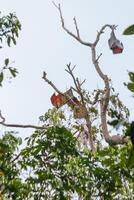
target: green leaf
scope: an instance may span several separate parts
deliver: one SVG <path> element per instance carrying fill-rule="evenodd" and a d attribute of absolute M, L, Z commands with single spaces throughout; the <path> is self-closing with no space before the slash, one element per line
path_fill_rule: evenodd
<path fill-rule="evenodd" d="M 5 62 L 6 67 L 9 63 L 9 58 L 6 58 L 5 61 Z"/>
<path fill-rule="evenodd" d="M 124 30 L 123 35 L 130 35 L 134 34 L 134 24 L 132 25 L 131 25 Z"/>
<path fill-rule="evenodd" d="M 129 75 L 129 79 L 133 82 L 134 82 L 134 72 L 129 72 L 128 75 Z"/>
<path fill-rule="evenodd" d="M 16 41 L 14 37 L 11 37 L 12 41 L 13 41 L 14 45 L 16 45 Z"/>
<path fill-rule="evenodd" d="M 127 88 L 132 92 L 134 92 L 134 83 L 128 83 Z"/>
<path fill-rule="evenodd" d="M 10 66 L 9 70 L 12 76 L 15 77 L 16 77 L 17 72 L 18 73 L 16 69 L 17 68 L 11 68 Z"/>
<path fill-rule="evenodd" d="M 3 86 L 1 84 L 3 80 L 4 76 L 2 71 L 0 74 L 0 86 Z"/>
<path fill-rule="evenodd" d="M 10 35 L 9 37 L 8 35 L 7 42 L 7 43 L 10 48 L 11 39 Z"/>
<path fill-rule="evenodd" d="M 119 123 L 119 120 L 112 120 L 114 121 L 109 122 L 111 121 L 108 121 L 108 124 L 114 127 Z"/>

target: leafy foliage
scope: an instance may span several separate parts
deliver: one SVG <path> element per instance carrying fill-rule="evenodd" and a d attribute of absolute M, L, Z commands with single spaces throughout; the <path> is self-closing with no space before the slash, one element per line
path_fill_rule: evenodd
<path fill-rule="evenodd" d="M 80 145 L 76 138 L 72 134 L 71 132 L 64 127 L 57 127 L 49 127 L 44 131 L 37 131 L 31 136 L 27 140 L 27 146 L 22 152 L 22 158 L 20 162 L 22 168 L 25 173 L 30 172 L 27 176 L 25 180 L 29 188 L 28 199 L 32 198 L 37 199 L 72 199 L 73 194 L 80 196 L 85 200 L 90 199 L 118 199 L 119 197 L 126 198 L 131 194 L 132 195 L 131 191 L 134 187 L 133 183 L 134 179 L 134 172 L 133 168 L 130 164 L 129 160 L 129 156 L 131 152 L 131 142 L 128 146 L 118 147 L 106 147 L 102 149 L 98 147 L 98 151 L 96 153 L 92 153 L 90 149 L 85 148 L 81 149 Z"/>
<path fill-rule="evenodd" d="M 9 47 L 10 47 L 10 46 L 12 42 L 15 46 L 16 44 L 16 39 L 19 35 L 19 30 L 21 30 L 21 25 L 17 17 L 14 13 L 10 13 L 9 15 L 0 17 L 0 38 L 1 44 L 5 38 L 5 40 L 6 42 Z"/>
<path fill-rule="evenodd" d="M 78 120 L 73 120 L 69 115 L 69 118 L 65 117 L 65 112 L 61 109 L 58 110 L 57 108 L 49 109 L 49 111 L 39 118 L 45 130 L 36 130 L 30 137 L 26 138 L 27 145 L 23 149 L 19 151 L 19 146 L 22 142 L 20 137 L 14 137 L 14 133 L 10 132 L 6 132 L 0 139 L 0 199 L 5 200 L 20 200 L 24 199 L 51 200 L 68 200 L 73 199 L 73 196 L 80 197 L 84 200 L 104 199 L 108 200 L 119 199 L 134 199 L 134 148 L 130 141 L 127 145 L 117 146 L 107 146 L 98 140 L 98 136 L 102 138 L 101 127 L 98 122 L 100 114 L 98 103 L 103 95 L 103 91 L 98 89 L 90 93 L 84 90 L 81 90 L 81 95 L 86 103 L 87 109 L 90 114 L 92 135 L 93 134 L 96 145 L 96 152 L 92 152 L 88 146 L 84 145 L 79 138 L 85 130 L 83 125 L 79 125 Z M 117 130 L 121 126 L 125 136 L 129 136 L 130 129 L 130 125 L 128 120 L 129 116 L 129 112 L 125 105 L 120 100 L 118 94 L 115 94 L 113 88 L 113 93 L 110 97 L 108 111 L 108 124 Z M 12 44 L 16 45 L 16 40 L 21 29 L 21 26 L 19 21 L 15 14 L 10 14 L 0 18 L 0 41 L 2 46 L 4 40 L 10 48 Z M 4 65 L 0 72 L 0 85 L 2 86 L 3 81 L 5 78 L 5 73 L 8 72 L 11 77 L 16 77 L 17 73 L 17 69 L 11 66 L 9 58 L 4 59 Z M 129 72 L 130 83 L 125 84 L 130 91 L 134 92 L 134 72 Z M 134 34 L 134 24 L 125 30 L 123 34 L 126 35 Z"/>
<path fill-rule="evenodd" d="M 128 72 L 129 78 L 129 82 L 128 83 L 124 83 L 124 84 L 128 89 L 129 90 L 132 92 L 134 92 L 134 72 Z"/>
<path fill-rule="evenodd" d="M 0 191 L 1 199 L 16 199 L 18 196 L 20 200 L 21 193 L 20 188 L 22 184 L 22 181 L 20 176 L 20 168 L 19 168 L 17 163 L 16 162 L 18 145 L 19 145 L 22 143 L 21 138 L 13 136 L 14 135 L 9 132 L 7 132 L 0 140 Z"/>

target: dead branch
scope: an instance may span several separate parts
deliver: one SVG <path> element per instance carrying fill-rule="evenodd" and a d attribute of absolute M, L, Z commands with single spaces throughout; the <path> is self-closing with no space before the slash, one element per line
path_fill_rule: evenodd
<path fill-rule="evenodd" d="M 92 52 L 92 61 L 98 74 L 104 82 L 105 88 L 104 88 L 102 97 L 100 101 L 100 107 L 101 119 L 102 131 L 106 142 L 110 144 L 111 145 L 124 144 L 128 142 L 128 138 L 124 137 L 125 136 L 116 135 L 110 136 L 109 133 L 107 125 L 107 109 L 109 104 L 110 94 L 110 83 L 109 85 L 110 80 L 102 71 L 99 65 L 98 58 L 96 58 L 96 50 L 95 48 L 99 41 L 100 37 L 100 36 L 103 32 L 106 27 L 110 27 L 108 28 L 113 29 L 116 27 L 107 24 L 105 25 L 104 25 L 98 33 L 96 39 L 91 48 Z"/>
<path fill-rule="evenodd" d="M 94 101 L 90 104 L 94 105 L 98 102 L 99 98 L 99 95 L 103 92 L 101 90 L 97 90 L 96 95 L 95 93 Z"/>
<path fill-rule="evenodd" d="M 6 127 L 10 127 L 19 128 L 28 128 L 41 129 L 43 130 L 47 128 L 43 126 L 29 125 L 15 124 L 10 124 L 5 122 L 5 119 L 2 114 L 0 110 L 0 120 L 1 118 L 0 124 Z"/>
<path fill-rule="evenodd" d="M 43 77 L 42 77 L 45 81 L 46 82 L 54 89 L 57 93 L 62 94 L 62 92 L 60 92 L 56 86 L 49 80 L 48 80 L 46 76 L 47 76 L 47 74 L 44 70 L 43 75 Z"/>
<path fill-rule="evenodd" d="M 75 16 L 74 19 L 73 18 L 75 26 L 78 39 L 79 37 L 80 39 L 80 35 L 77 23 Z"/>
<path fill-rule="evenodd" d="M 73 73 L 73 71 L 76 66 L 75 64 L 74 67 L 71 69 L 70 65 L 72 64 L 70 62 L 67 66 L 68 70 L 66 68 L 66 72 L 70 74 L 73 80 L 75 86 L 78 93 L 79 95 L 79 90 L 77 82 L 75 77 Z"/>
<path fill-rule="evenodd" d="M 53 1 L 53 3 L 56 8 L 57 9 L 58 9 L 60 15 L 61 23 L 62 27 L 65 31 L 67 33 L 72 37 L 74 38 L 80 43 L 86 46 L 90 47 L 93 45 L 90 43 L 86 42 L 81 39 L 78 26 L 75 17 L 74 19 L 74 23 L 76 30 L 76 35 L 73 33 L 67 28 L 66 27 L 64 23 L 64 19 L 62 13 L 60 4 L 56 5 Z"/>
<path fill-rule="evenodd" d="M 109 28 L 112 30 L 116 29 L 117 26 L 116 25 L 112 25 L 106 24 L 106 26 L 105 24 L 97 34 L 96 39 L 94 43 L 94 45 L 95 47 L 98 43 L 100 39 L 101 34 L 103 34 L 105 29 L 108 27 Z"/>
<path fill-rule="evenodd" d="M 75 39 L 82 44 L 91 48 L 92 54 L 92 61 L 97 72 L 100 77 L 103 81 L 105 86 L 104 88 L 102 97 L 100 101 L 100 106 L 101 120 L 102 130 L 105 140 L 110 144 L 122 144 L 127 143 L 128 139 L 123 137 L 123 136 L 118 135 L 110 136 L 109 133 L 107 125 L 107 109 L 109 104 L 110 94 L 110 83 L 109 85 L 110 80 L 107 75 L 104 74 L 99 65 L 99 61 L 101 54 L 97 57 L 96 56 L 96 47 L 100 39 L 101 34 L 103 34 L 105 29 L 108 28 L 109 28 L 112 30 L 116 29 L 116 26 L 107 24 L 103 26 L 97 34 L 96 38 L 94 42 L 95 43 L 85 42 L 81 39 L 78 26 L 75 17 L 74 19 L 74 23 L 76 30 L 76 35 L 66 28 L 63 17 L 60 4 L 56 5 L 53 1 L 53 3 L 58 10 L 59 11 L 62 27 L 67 33 Z M 72 77 L 73 78 L 76 89 L 80 95 L 83 106 L 87 107 L 85 105 L 85 104 L 81 90 L 81 86 L 77 79 L 75 79 L 75 78 L 72 71 L 68 68 L 68 71 L 67 71 Z M 89 124 L 89 130 L 91 136 L 91 125 L 90 120 L 87 112 L 87 124 Z M 98 95 L 100 94 L 97 94 L 96 98 L 98 99 Z M 95 98 L 95 102 L 97 101 Z"/>
<path fill-rule="evenodd" d="M 74 105 L 76 104 L 77 105 L 73 99 L 72 100 L 68 94 L 68 92 L 63 93 L 60 91 L 58 89 L 47 77 L 47 76 L 46 72 L 43 72 L 43 77 L 42 77 L 45 81 L 46 82 L 50 85 L 53 89 L 64 97 L 65 97 L 65 101 L 64 99 L 65 103 L 67 103 L 68 104 L 70 100 Z M 73 67 L 72 71 L 74 69 Z M 70 64 L 69 63 L 69 65 L 70 65 Z M 71 88 L 70 87 L 70 89 L 71 89 Z"/>
<path fill-rule="evenodd" d="M 0 124 L 6 127 L 10 127 L 19 128 L 28 128 L 39 129 L 43 130 L 47 128 L 46 127 L 33 125 L 29 125 L 15 124 L 9 124 L 4 122 L 0 122 Z"/>
<path fill-rule="evenodd" d="M 95 148 L 92 133 L 91 135 L 92 131 L 91 129 L 92 129 L 90 117 L 87 109 L 85 100 L 84 99 L 81 86 L 82 86 L 82 84 L 86 81 L 84 80 L 81 84 L 78 78 L 75 78 L 75 76 L 72 69 L 75 69 L 73 68 L 71 69 L 70 65 L 71 64 L 67 65 L 68 70 L 66 70 L 71 76 L 73 80 L 74 84 L 76 88 L 75 90 L 76 90 L 79 95 L 81 99 L 82 105 L 85 111 L 85 113 L 86 113 L 84 118 L 85 118 L 86 123 L 88 130 L 88 137 L 90 146 L 93 151 L 95 151 Z"/>

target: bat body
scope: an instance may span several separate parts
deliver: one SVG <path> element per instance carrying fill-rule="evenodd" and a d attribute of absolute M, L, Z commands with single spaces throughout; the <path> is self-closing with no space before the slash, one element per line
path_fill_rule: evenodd
<path fill-rule="evenodd" d="M 114 31 L 112 31 L 110 36 L 110 40 L 109 38 L 108 43 L 110 48 L 113 52 L 113 54 L 117 54 L 122 53 L 123 49 L 123 45 L 116 37 Z"/>

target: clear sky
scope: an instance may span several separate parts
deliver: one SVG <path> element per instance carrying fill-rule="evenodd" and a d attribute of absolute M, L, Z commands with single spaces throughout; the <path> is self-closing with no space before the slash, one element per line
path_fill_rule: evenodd
<path fill-rule="evenodd" d="M 69 76 L 65 71 L 66 64 L 70 62 L 74 65 L 77 64 L 76 73 L 82 80 L 86 79 L 85 88 L 91 91 L 96 88 L 101 88 L 103 85 L 101 80 L 98 76 L 91 61 L 90 49 L 81 45 L 62 30 L 58 13 L 51 0 L 25 0 L 21 1 L 15 0 L 0 0 L 0 7 L 2 14 L 7 14 L 10 12 L 15 12 L 22 24 L 22 30 L 16 46 L 12 46 L 11 48 L 5 47 L 1 49 L 0 60 L 2 67 L 3 61 L 6 57 L 9 57 L 11 61 L 15 61 L 14 66 L 18 68 L 19 74 L 11 83 L 6 82 L 0 90 L 0 108 L 8 123 L 38 124 L 38 117 L 47 111 L 52 106 L 50 102 L 50 97 L 54 91 L 45 83 L 41 77 L 44 70 L 47 72 L 48 76 L 56 85 L 63 92 L 73 84 Z M 131 0 L 127 1 L 117 0 L 100 0 L 83 0 L 60 0 L 55 3 L 61 3 L 63 13 L 66 25 L 70 30 L 75 31 L 73 21 L 73 17 L 76 17 L 79 27 L 81 35 L 85 41 L 93 42 L 96 36 L 97 31 L 105 24 L 114 24 L 118 25 L 116 33 L 117 38 L 123 42 L 124 46 L 124 50 L 122 54 L 114 56 L 108 47 L 108 41 L 110 33 L 110 30 L 106 30 L 101 39 L 98 48 L 98 56 L 101 52 L 103 54 L 100 60 L 100 62 L 102 69 L 113 81 L 113 85 L 120 94 L 121 98 L 130 109 L 132 114 L 130 118 L 134 118 L 134 100 L 131 95 L 123 85 L 123 82 L 128 80 L 127 74 L 127 70 L 134 71 L 134 36 L 123 36 L 122 33 L 127 26 L 134 23 L 134 2 Z M 32 130 L 25 131 L 17 129 L 22 137 L 30 134 Z M 9 129 L 2 128 L 2 130 L 7 130 Z"/>

